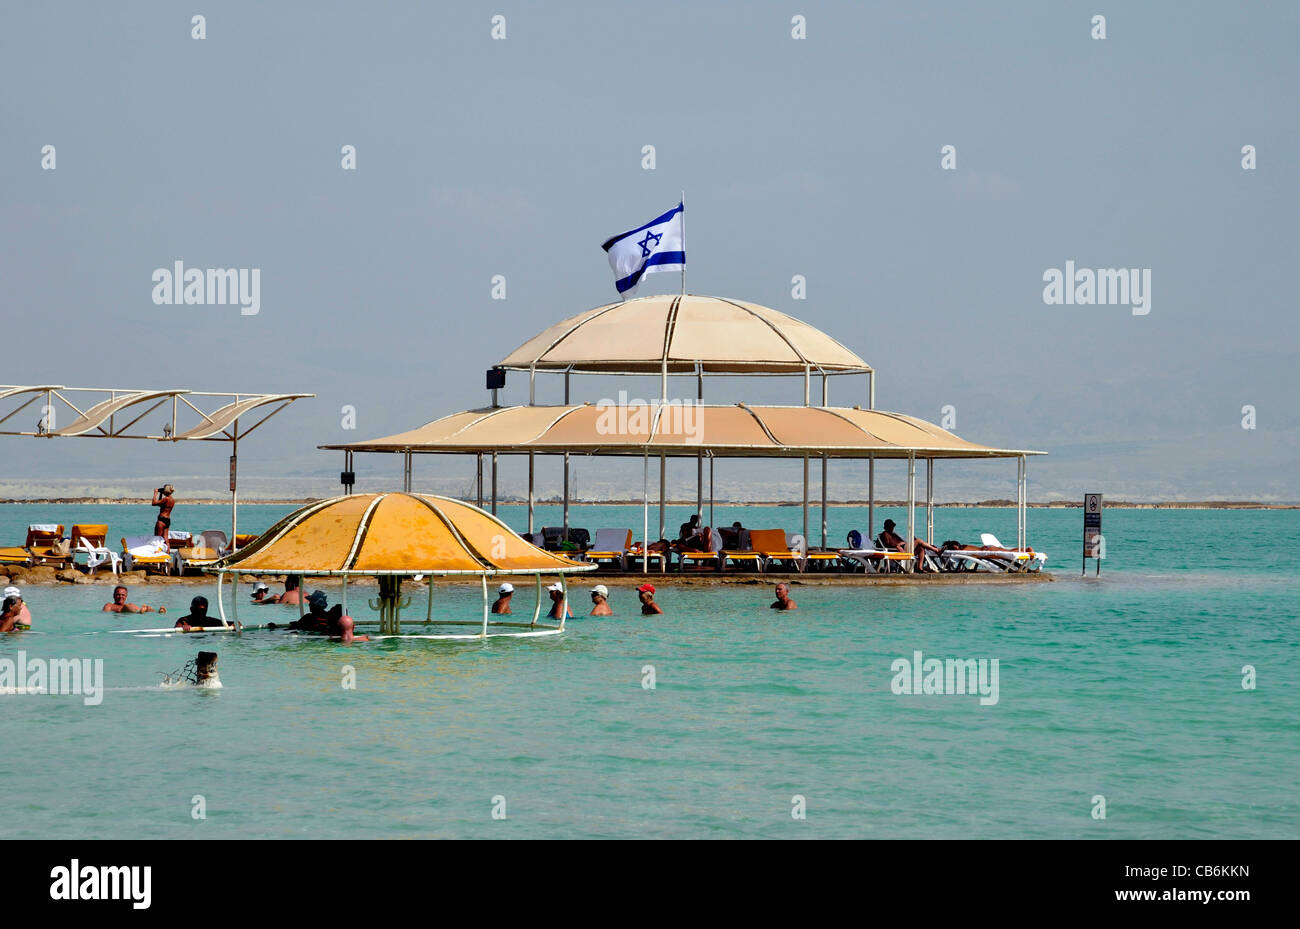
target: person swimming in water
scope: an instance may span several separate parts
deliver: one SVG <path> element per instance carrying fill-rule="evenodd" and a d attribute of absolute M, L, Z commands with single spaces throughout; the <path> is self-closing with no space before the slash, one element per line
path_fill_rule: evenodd
<path fill-rule="evenodd" d="M 155 612 L 152 606 L 132 604 L 128 602 L 128 587 L 119 585 L 114 588 L 112 602 L 105 604 L 101 612 L 125 613 L 129 614 Z M 166 607 L 158 607 L 157 612 L 162 614 L 167 612 Z"/>
<path fill-rule="evenodd" d="M 638 597 L 641 603 L 641 611 L 642 615 L 656 615 L 664 612 L 660 606 L 654 601 L 655 589 L 653 585 L 647 583 L 637 587 Z"/>
<path fill-rule="evenodd" d="M 784 611 L 797 609 L 797 604 L 789 597 L 789 587 L 787 583 L 781 582 L 776 585 L 775 590 L 775 595 L 776 599 L 770 606 L 771 609 Z"/>
<path fill-rule="evenodd" d="M 300 619 L 288 624 L 289 628 L 305 632 L 322 633 L 339 638 L 345 645 L 355 641 L 369 641 L 368 635 L 354 635 L 355 624 L 352 617 L 343 613 L 342 604 L 337 604 L 332 608 L 327 609 L 327 596 L 323 591 L 317 590 L 307 597 L 308 613 Z"/>
<path fill-rule="evenodd" d="M 21 590 L 15 586 L 9 586 L 5 588 L 0 596 L 6 599 L 13 597 L 18 600 L 20 605 L 15 626 L 16 628 L 29 629 L 32 623 L 32 616 L 21 594 Z"/>
<path fill-rule="evenodd" d="M 25 604 L 21 597 L 10 596 L 5 598 L 0 607 L 0 633 L 19 631 L 30 629 L 30 622 L 25 624 L 21 622 L 22 614 Z"/>
<path fill-rule="evenodd" d="M 497 599 L 491 606 L 491 614 L 512 614 L 511 601 L 514 590 L 512 583 L 507 582 L 500 585 Z"/>
<path fill-rule="evenodd" d="M 608 590 L 606 586 L 602 584 L 592 588 L 591 593 L 593 608 L 589 615 L 598 616 L 608 616 L 613 615 L 613 611 L 608 602 Z"/>
<path fill-rule="evenodd" d="M 178 619 L 174 625 L 175 628 L 180 628 L 185 632 L 189 632 L 195 629 L 214 628 L 223 628 L 227 625 L 218 617 L 208 616 L 208 601 L 206 597 L 200 595 L 194 597 L 191 602 L 190 613 Z"/>
<path fill-rule="evenodd" d="M 548 618 L 557 619 L 561 618 L 561 609 L 567 618 L 572 618 L 572 613 L 568 606 L 564 588 L 561 584 L 557 583 L 546 588 L 552 601 L 552 606 L 547 615 Z"/>
<path fill-rule="evenodd" d="M 283 593 L 270 597 L 255 601 L 260 605 L 272 604 L 297 605 L 301 602 L 301 585 L 300 578 L 296 575 L 287 575 L 284 582 L 285 588 Z"/>

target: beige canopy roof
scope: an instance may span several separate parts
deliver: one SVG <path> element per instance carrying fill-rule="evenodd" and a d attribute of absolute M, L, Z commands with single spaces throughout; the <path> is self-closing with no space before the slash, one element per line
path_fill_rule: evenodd
<path fill-rule="evenodd" d="M 853 408 L 785 406 L 645 404 L 620 406 L 589 404 L 557 406 L 515 406 L 457 412 L 407 432 L 368 441 L 318 446 L 322 448 L 360 452 L 418 452 L 422 453 L 501 452 L 579 453 L 583 454 L 696 456 L 701 451 L 720 457 L 800 457 L 806 454 L 844 458 L 906 458 L 910 453 L 922 458 L 988 458 L 1043 454 L 1037 451 L 998 449 L 969 442 L 933 424 L 903 414 Z"/>
<path fill-rule="evenodd" d="M 554 325 L 530 339 L 500 362 L 501 367 L 519 370 L 568 370 L 593 373 L 660 373 L 666 364 L 669 373 L 692 373 L 699 366 L 705 373 L 798 373 L 811 372 L 867 373 L 871 366 L 843 345 L 810 324 L 768 307 L 727 298 L 693 295 L 658 295 L 637 298 L 590 309 Z"/>
<path fill-rule="evenodd" d="M 250 544 L 205 570 L 218 573 L 297 573 L 316 576 L 343 575 L 442 575 L 559 574 L 593 570 L 596 566 L 563 557 L 526 542 L 497 517 L 467 503 L 431 494 L 382 493 L 346 495 L 310 504 L 290 514 Z"/>

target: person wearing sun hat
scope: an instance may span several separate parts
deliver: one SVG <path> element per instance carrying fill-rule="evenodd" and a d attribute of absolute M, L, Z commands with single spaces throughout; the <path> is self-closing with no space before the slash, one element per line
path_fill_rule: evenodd
<path fill-rule="evenodd" d="M 654 602 L 655 588 L 652 584 L 646 583 L 637 588 L 638 597 L 641 603 L 641 611 L 642 615 L 652 615 L 661 614 L 664 612 L 660 606 Z"/>
<path fill-rule="evenodd" d="M 508 582 L 501 584 L 498 590 L 498 595 L 497 600 L 491 605 L 491 613 L 496 614 L 512 614 L 511 601 L 514 590 L 513 585 Z"/>
<path fill-rule="evenodd" d="M 567 604 L 564 587 L 558 582 L 547 587 L 547 591 L 552 601 L 552 607 L 546 616 L 553 619 L 561 619 L 561 609 L 567 618 L 572 618 L 572 613 Z"/>
<path fill-rule="evenodd" d="M 250 598 L 253 603 L 262 603 L 270 594 L 269 587 L 265 582 L 259 581 L 255 586 Z"/>
<path fill-rule="evenodd" d="M 606 616 L 613 615 L 612 609 L 608 603 L 608 589 L 605 585 L 601 584 L 593 587 L 590 592 L 593 603 L 593 609 L 589 615 L 598 616 Z"/>

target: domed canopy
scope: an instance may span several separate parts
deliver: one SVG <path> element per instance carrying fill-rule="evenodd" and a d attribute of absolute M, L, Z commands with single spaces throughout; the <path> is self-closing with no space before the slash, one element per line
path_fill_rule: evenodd
<path fill-rule="evenodd" d="M 435 575 L 558 574 L 595 569 L 593 565 L 573 561 L 527 543 L 498 518 L 471 505 L 443 496 L 405 493 L 351 494 L 313 503 L 290 514 L 249 545 L 212 566 L 209 571 L 240 573 L 296 573 L 319 576 L 338 575 Z"/>
<path fill-rule="evenodd" d="M 768 307 L 725 298 L 693 295 L 658 295 L 638 298 L 590 309 L 554 325 L 524 343 L 499 363 L 501 367 L 520 370 L 567 370 L 612 373 L 659 373 L 666 365 L 669 373 L 692 373 L 698 364 L 704 372 L 739 373 L 870 372 L 870 366 L 839 342 L 809 324 Z"/>

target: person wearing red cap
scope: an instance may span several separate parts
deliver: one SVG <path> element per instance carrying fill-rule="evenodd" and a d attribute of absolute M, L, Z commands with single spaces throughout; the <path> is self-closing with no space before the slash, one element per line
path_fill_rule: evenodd
<path fill-rule="evenodd" d="M 642 605 L 641 610 L 642 615 L 654 615 L 663 613 L 662 608 L 654 601 L 655 587 L 648 583 L 637 587 L 638 597 Z"/>

